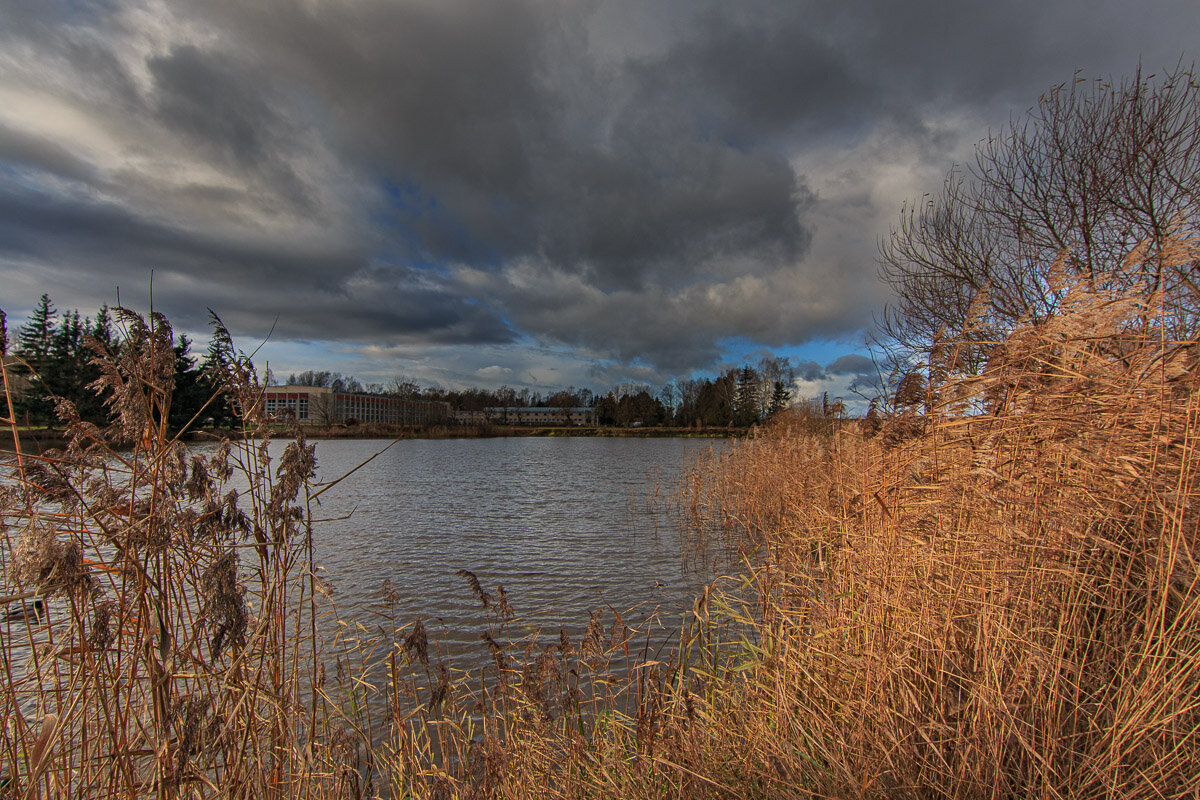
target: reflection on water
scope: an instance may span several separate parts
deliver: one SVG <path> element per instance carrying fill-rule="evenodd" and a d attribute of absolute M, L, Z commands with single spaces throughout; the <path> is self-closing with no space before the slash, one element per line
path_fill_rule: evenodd
<path fill-rule="evenodd" d="M 314 535 L 316 558 L 341 613 L 373 627 L 381 621 L 371 610 L 381 608 L 381 585 L 389 579 L 394 588 L 396 622 L 404 625 L 420 617 L 461 668 L 485 656 L 478 639 L 487 619 L 458 570 L 471 570 L 491 595 L 502 584 L 518 617 L 515 632 L 542 629 L 555 638 L 561 625 L 578 636 L 593 610 L 610 606 L 634 622 L 661 613 L 663 626 L 672 630 L 698 590 L 713 578 L 718 555 L 682 551 L 678 527 L 667 498 L 679 472 L 694 463 L 697 453 L 721 443 L 678 439 L 564 438 L 501 438 L 497 439 L 401 441 L 322 496 Z M 331 439 L 317 443 L 319 480 L 333 480 L 377 453 L 387 442 Z"/>

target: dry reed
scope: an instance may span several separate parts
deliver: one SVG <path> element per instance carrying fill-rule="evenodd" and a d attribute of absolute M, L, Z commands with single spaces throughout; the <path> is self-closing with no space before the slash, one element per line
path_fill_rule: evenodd
<path fill-rule="evenodd" d="M 747 664 L 736 705 L 710 727 L 747 742 L 742 768 L 767 796 L 1056 797 L 1194 797 L 1200 783 L 1200 586 L 1197 582 L 1197 486 L 1198 342 L 1166 339 L 1163 297 L 1122 294 L 1072 277 L 1060 266 L 1050 288 L 1062 297 L 1057 316 L 1023 323 L 995 348 L 982 375 L 955 375 L 958 351 L 971 337 L 948 337 L 931 358 L 923 414 L 910 407 L 889 420 L 875 439 L 850 426 L 833 435 L 780 430 L 734 449 L 704 477 L 691 502 L 706 526 L 761 545 L 762 564 L 755 574 L 760 664 Z M 1176 241 L 1166 256 L 1195 263 L 1195 246 Z"/>
<path fill-rule="evenodd" d="M 828 797 L 1079 798 L 1195 797 L 1200 783 L 1200 585 L 1198 581 L 1196 422 L 1200 409 L 1200 342 L 1167 339 L 1170 319 L 1180 313 L 1159 295 L 1130 295 L 1076 278 L 1060 263 L 1048 288 L 1060 297 L 1057 315 L 1017 325 L 1004 342 L 995 343 L 982 375 L 958 374 L 962 347 L 979 347 L 976 335 L 946 336 L 926 366 L 926 376 L 876 433 L 863 422 L 832 423 L 805 412 L 696 466 L 680 486 L 681 508 L 699 534 L 723 533 L 750 566 L 746 575 L 700 597 L 674 657 L 636 664 L 619 710 L 609 695 L 586 715 L 549 720 L 498 714 L 483 739 L 484 770 L 455 784 L 464 796 L 586 798 Z M 1196 248 L 1178 240 L 1156 257 L 1195 262 Z M 1136 253 L 1124 268 L 1142 267 Z"/>
<path fill-rule="evenodd" d="M 113 348 L 90 342 L 102 376 L 94 387 L 108 401 L 114 424 L 106 431 L 79 420 L 69 402 L 59 401 L 57 414 L 68 427 L 66 448 L 35 456 L 22 452 L 12 413 L 10 376 L 4 359 L 5 421 L 13 432 L 0 508 L 4 576 L 2 638 L 3 671 L 0 795 L 13 798 L 60 797 L 349 797 L 334 734 L 341 711 L 323 699 L 313 678 L 318 659 L 309 507 L 315 463 L 313 449 L 300 438 L 287 445 L 277 463 L 270 460 L 267 441 L 256 437 L 264 422 L 254 369 L 219 326 L 217 334 L 225 365 L 220 376 L 237 400 L 243 423 L 242 438 L 195 454 L 167 428 L 174 371 L 173 333 L 165 318 L 118 310 L 121 335 Z"/>

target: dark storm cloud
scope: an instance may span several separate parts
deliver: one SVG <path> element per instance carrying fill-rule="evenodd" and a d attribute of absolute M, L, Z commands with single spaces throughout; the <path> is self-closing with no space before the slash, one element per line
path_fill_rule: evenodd
<path fill-rule="evenodd" d="M 362 263 L 360 254 L 331 251 L 323 253 L 288 247 L 286 243 L 245 243 L 173 225 L 165 225 L 132 213 L 118 203 L 97 202 L 41 195 L 20 191 L 0 191 L 0 253 L 63 263 L 88 253 L 89 269 L 102 279 L 140 274 L 146 268 L 189 271 L 216 285 L 227 284 L 242 290 L 283 284 L 285 280 L 302 289 L 332 289 L 341 282 L 335 277 L 357 269 Z"/>
<path fill-rule="evenodd" d="M 877 368 L 875 363 L 870 357 L 854 354 L 848 354 L 837 359 L 829 364 L 826 368 L 827 372 L 834 375 L 873 375 Z"/>
<path fill-rule="evenodd" d="M 293 77 L 329 108 L 333 142 L 346 160 L 368 170 L 386 170 L 394 180 L 428 183 L 454 203 L 468 206 L 466 194 L 501 195 L 528 178 L 534 160 L 552 126 L 554 93 L 540 82 L 549 69 L 546 51 L 547 22 L 536 13 L 536 5 L 505 0 L 488 3 L 317 3 L 300 5 L 282 0 L 247 4 L 212 3 L 209 9 L 270 67 Z"/>
<path fill-rule="evenodd" d="M 229 10 L 255 47 L 306 76 L 332 106 L 349 110 L 340 126 L 341 144 L 366 170 L 403 189 L 407 204 L 387 209 L 404 229 L 418 234 L 426 258 L 475 263 L 537 257 L 583 275 L 602 289 L 637 288 L 653 282 L 681 282 L 722 269 L 717 260 L 735 254 L 759 258 L 771 265 L 801 257 L 808 237 L 798 216 L 812 197 L 780 153 L 702 137 L 687 96 L 661 92 L 653 84 L 672 64 L 649 65 L 618 75 L 564 59 L 585 56 L 583 20 L 568 7 L 504 0 L 492 3 L 322 5 L 306 14 L 290 4 Z M 574 41 L 579 52 L 561 52 Z M 320 52 L 316 63 L 305 56 Z"/>
<path fill-rule="evenodd" d="M 1090 75 L 1127 74 L 1141 57 L 1152 70 L 1175 62 L 1200 32 L 1194 7 L 1176 0 L 1156 0 L 1133 14 L 1125 2 L 875 2 L 855 5 L 775 0 L 608 0 L 576 3 L 563 0 L 107 0 L 101 3 L 0 1 L 0 272 L 70 286 L 136 283 L 155 268 L 157 300 L 184 313 L 210 304 L 243 330 L 261 332 L 278 316 L 276 336 L 394 346 L 532 341 L 676 374 L 718 363 L 730 339 L 776 348 L 854 336 L 887 297 L 875 279 L 874 245 L 904 200 L 935 188 L 949 165 L 970 156 L 970 145 L 1080 68 Z M 827 365 L 805 365 L 804 379 L 814 382 L 870 374 L 860 356 L 847 356 Z"/>
<path fill-rule="evenodd" d="M 802 255 L 809 237 L 798 216 L 812 198 L 783 159 L 771 154 L 743 154 L 726 147 L 691 143 L 678 145 L 674 154 L 647 165 L 637 165 L 633 134 L 619 152 L 579 158 L 552 172 L 559 183 L 544 186 L 543 200 L 560 199 L 537 210 L 545 222 L 523 256 L 541 258 L 558 267 L 583 274 L 590 283 L 605 291 L 643 289 L 648 285 L 687 286 L 699 279 L 719 277 L 729 272 L 727 258 L 755 259 L 764 270 L 795 261 Z"/>
<path fill-rule="evenodd" d="M 743 19 L 715 9 L 703 13 L 694 30 L 659 59 L 640 63 L 634 70 L 649 102 L 642 104 L 649 110 L 666 103 L 686 110 L 697 134 L 744 146 L 758 146 L 800 131 L 818 135 L 844 135 L 862 122 L 854 112 L 867 104 L 879 104 L 884 92 L 879 79 L 859 74 L 859 67 L 836 42 L 826 39 L 800 4 L 794 13 L 779 19 Z"/>
<path fill-rule="evenodd" d="M 27 193 L 0 191 L 0 264 L 7 259 L 68 265 L 82 253 L 89 254 L 88 272 L 91 282 L 102 286 L 98 300 L 112 302 L 117 287 L 138 296 L 151 284 L 168 291 L 156 293 L 156 305 L 181 324 L 202 327 L 207 321 L 205 306 L 216 308 L 227 324 L 260 335 L 273 324 L 277 335 L 285 338 L 371 340 L 385 342 L 424 341 L 440 344 L 508 342 L 513 333 L 495 315 L 449 291 L 443 284 L 420 270 L 371 267 L 362 254 L 351 250 L 236 240 L 160 224 L 132 215 L 118 205 L 30 197 Z"/>
<path fill-rule="evenodd" d="M 287 158 L 296 151 L 290 135 L 291 122 L 280 115 L 268 102 L 269 84 L 265 82 L 247 82 L 245 76 L 254 72 L 254 64 L 240 63 L 240 56 L 220 50 L 203 51 L 192 44 L 173 47 L 170 54 L 148 58 L 146 65 L 154 81 L 151 102 L 154 116 L 169 129 L 193 145 L 205 149 L 213 159 L 257 178 L 268 186 L 272 195 L 300 211 L 313 211 L 313 199 L 303 181 L 288 165 Z"/>
<path fill-rule="evenodd" d="M 223 155 L 233 158 L 239 165 L 250 166 L 272 156 L 269 139 L 278 122 L 266 103 L 239 78 L 238 72 L 223 67 L 219 53 L 207 54 L 190 44 L 173 48 L 169 55 L 152 57 L 147 63 L 158 94 L 157 115 L 169 127 L 195 142 L 213 146 Z"/>

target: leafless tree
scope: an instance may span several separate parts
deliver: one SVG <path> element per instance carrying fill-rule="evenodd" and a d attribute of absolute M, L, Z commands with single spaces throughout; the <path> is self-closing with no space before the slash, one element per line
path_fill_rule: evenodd
<path fill-rule="evenodd" d="M 881 274 L 894 287 L 898 300 L 883 319 L 883 339 L 911 354 L 929 354 L 947 336 L 980 343 L 963 357 L 962 369 L 976 368 L 986 359 L 987 343 L 997 341 L 1019 318 L 1042 319 L 1054 313 L 1061 298 L 1052 273 L 1056 269 L 1087 277 L 1099 287 L 1163 289 L 1176 336 L 1197 332 L 1196 262 L 1165 268 L 1161 250 L 1177 234 L 1194 234 L 1200 217 L 1200 88 L 1194 66 L 1179 65 L 1162 76 L 1138 73 L 1119 84 L 1077 78 L 1046 93 L 1025 116 L 977 146 L 973 165 L 951 171 L 939 195 L 904 207 L 900 221 L 880 247 Z M 1125 257 L 1135 251 L 1136 264 Z"/>
<path fill-rule="evenodd" d="M 341 421 L 338 414 L 336 396 L 334 392 L 323 392 L 310 395 L 308 409 L 309 418 L 319 425 L 334 425 Z"/>

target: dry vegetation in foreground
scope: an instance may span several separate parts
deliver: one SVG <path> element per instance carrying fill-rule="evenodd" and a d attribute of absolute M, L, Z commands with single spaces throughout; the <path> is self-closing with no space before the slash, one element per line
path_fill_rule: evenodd
<path fill-rule="evenodd" d="M 125 334 L 117 353 L 99 353 L 117 425 L 110 434 L 76 423 L 64 452 L 19 458 L 1 495 L 5 546 L 3 794 L 9 797 L 426 797 L 430 798 L 1195 797 L 1200 759 L 1200 586 L 1197 582 L 1197 416 L 1200 411 L 1200 342 L 1168 340 L 1163 297 L 1120 295 L 1057 271 L 1050 288 L 1062 297 L 1056 316 L 1018 325 L 980 375 L 955 375 L 971 330 L 943 342 L 927 367 L 933 379 L 874 435 L 855 425 L 827 428 L 798 416 L 696 468 L 681 486 L 680 503 L 694 526 L 753 553 L 746 576 L 700 597 L 674 657 L 636 662 L 636 640 L 620 618 L 593 617 L 583 638 L 509 641 L 507 602 L 462 574 L 491 615 L 492 667 L 473 677 L 447 672 L 419 623 L 375 634 L 350 624 L 330 643 L 317 636 L 322 594 L 310 561 L 313 448 L 299 438 L 273 463 L 262 440 L 224 444 L 210 457 L 193 456 L 165 433 L 170 327 L 122 311 Z M 226 382 L 238 395 L 248 434 L 259 424 L 253 373 L 227 342 Z M 1162 257 L 1194 261 L 1195 247 L 1175 242 Z M 42 613 L 25 611 L 34 594 L 49 599 Z"/>
<path fill-rule="evenodd" d="M 725 705 L 710 711 L 703 749 L 680 751 L 679 761 L 696 771 L 724 763 L 742 770 L 747 795 L 778 797 L 1193 797 L 1200 788 L 1200 607 L 1196 427 L 1200 401 L 1199 343 L 1167 340 L 1162 296 L 1121 296 L 1072 280 L 1058 268 L 1050 288 L 1061 293 L 1061 312 L 1045 321 L 1018 325 L 979 376 L 954 377 L 961 341 L 945 341 L 928 365 L 934 379 L 917 400 L 929 413 L 910 408 L 889 420 L 874 439 L 848 432 L 815 436 L 787 427 L 733 450 L 696 486 L 697 514 L 760 545 L 765 563 L 757 572 L 759 656 L 720 692 Z M 1195 247 L 1174 242 L 1163 259 L 1195 260 Z"/>

